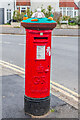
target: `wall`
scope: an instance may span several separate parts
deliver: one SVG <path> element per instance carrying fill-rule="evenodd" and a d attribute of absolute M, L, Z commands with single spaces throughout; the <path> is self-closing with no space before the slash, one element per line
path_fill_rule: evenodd
<path fill-rule="evenodd" d="M 11 1 L 7 0 L 9 1 L 5 0 L 6 1 L 2 0 L 4 1 L 0 1 L 1 3 L 0 4 L 0 8 L 4 8 L 4 17 L 3 15 L 4 19 L 4 23 L 7 23 L 7 9 L 11 9 L 11 20 L 13 16 L 14 6 L 14 0 Z M 9 4 L 11 5 L 8 5 Z"/>
<path fill-rule="evenodd" d="M 0 25 L 3 24 L 4 24 L 4 8 L 0 8 Z"/>
<path fill-rule="evenodd" d="M 44 9 L 45 7 L 46 11 L 49 4 L 50 5 L 53 7 L 53 11 L 56 10 L 54 11 L 59 11 L 59 0 L 54 1 L 56 0 L 48 0 L 50 1 L 46 0 L 37 0 L 39 1 L 35 0 L 31 0 L 31 10 L 34 11 L 36 10 L 34 9 L 41 8 L 42 4 Z"/>

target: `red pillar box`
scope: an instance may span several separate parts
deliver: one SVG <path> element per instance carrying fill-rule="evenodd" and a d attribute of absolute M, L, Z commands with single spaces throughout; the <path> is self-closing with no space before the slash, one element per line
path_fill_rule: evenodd
<path fill-rule="evenodd" d="M 25 91 L 24 102 L 24 106 L 25 112 L 34 115 L 39 116 L 45 114 L 49 111 L 50 105 L 50 76 L 51 58 L 51 33 L 53 29 L 54 28 L 55 28 L 57 23 L 55 21 L 51 20 L 49 22 L 48 18 L 40 18 L 36 19 L 38 20 L 37 22 L 33 20 L 35 18 L 30 18 L 26 20 L 23 20 L 21 23 L 21 24 L 26 30 L 26 51 L 25 68 Z M 43 21 L 46 21 L 46 23 L 41 22 Z"/>

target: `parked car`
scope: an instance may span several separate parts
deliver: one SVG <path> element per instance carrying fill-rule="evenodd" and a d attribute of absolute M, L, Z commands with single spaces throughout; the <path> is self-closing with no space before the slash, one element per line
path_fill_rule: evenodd
<path fill-rule="evenodd" d="M 11 22 L 17 22 L 17 20 L 11 19 L 11 21 L 10 19 L 8 23 L 11 24 Z"/>

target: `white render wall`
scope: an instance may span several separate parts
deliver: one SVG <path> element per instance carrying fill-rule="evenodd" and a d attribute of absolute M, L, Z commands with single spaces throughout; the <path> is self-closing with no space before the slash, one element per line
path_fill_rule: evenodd
<path fill-rule="evenodd" d="M 50 4 L 51 5 L 53 9 L 51 10 L 56 11 L 60 11 L 59 6 L 59 0 L 31 0 L 31 10 L 34 11 L 36 10 L 34 9 L 41 8 L 42 5 L 44 9 L 47 10 L 47 8 Z"/>
<path fill-rule="evenodd" d="M 4 23 L 7 23 L 7 9 L 11 9 L 11 20 L 13 16 L 14 6 L 14 0 L 4 0 L 6 1 L 2 0 L 0 2 L 0 8 L 4 8 Z M 8 5 L 9 4 L 11 5 Z"/>
<path fill-rule="evenodd" d="M 31 9 L 34 13 L 35 9 L 40 8 L 41 8 L 42 4 L 43 6 L 43 8 L 47 10 L 48 5 L 51 5 L 53 7 L 53 11 L 56 10 L 54 11 L 59 11 L 60 12 L 59 4 L 59 0 L 31 0 Z M 74 1 L 78 6 L 78 3 L 80 0 L 74 0 Z M 77 16 L 78 14 L 78 9 L 77 11 Z M 66 0 L 64 0 L 64 1 L 65 1 Z M 71 0 L 69 0 L 69 1 L 70 1 Z M 73 14 L 73 16 L 74 16 L 74 15 Z"/>

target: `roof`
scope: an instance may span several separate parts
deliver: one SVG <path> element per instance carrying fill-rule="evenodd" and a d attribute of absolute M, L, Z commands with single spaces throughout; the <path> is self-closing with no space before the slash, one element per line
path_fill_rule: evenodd
<path fill-rule="evenodd" d="M 16 6 L 30 6 L 31 5 L 30 0 L 16 0 Z"/>
<path fill-rule="evenodd" d="M 74 2 L 74 0 L 59 0 L 59 2 Z"/>
<path fill-rule="evenodd" d="M 75 0 L 59 0 L 59 7 L 74 7 L 74 9 L 78 10 L 79 8 L 74 1 Z"/>

